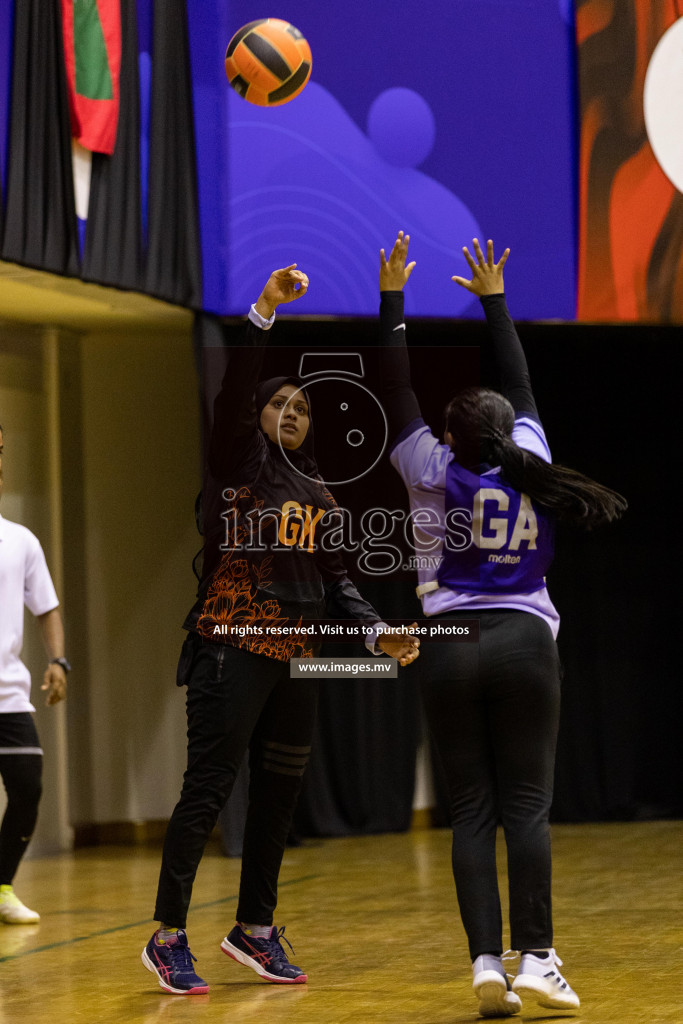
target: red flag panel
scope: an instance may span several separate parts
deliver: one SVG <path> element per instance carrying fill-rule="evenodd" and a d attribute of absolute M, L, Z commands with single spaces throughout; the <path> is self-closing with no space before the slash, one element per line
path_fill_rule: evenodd
<path fill-rule="evenodd" d="M 578 4 L 576 17 L 581 115 L 580 164 L 578 319 L 588 321 L 683 322 L 683 295 L 680 284 L 683 273 L 683 193 L 665 147 L 658 149 L 651 120 L 646 123 L 644 96 L 646 77 L 662 54 L 661 47 L 654 62 L 655 49 L 675 23 L 683 38 L 683 24 L 676 0 L 584 0 Z M 653 98 L 656 107 L 677 102 L 676 94 Z"/>
<path fill-rule="evenodd" d="M 61 0 L 65 63 L 73 137 L 83 146 L 90 150 L 109 154 L 113 153 L 116 137 L 119 108 L 119 78 L 121 58 L 121 23 L 120 0 Z"/>

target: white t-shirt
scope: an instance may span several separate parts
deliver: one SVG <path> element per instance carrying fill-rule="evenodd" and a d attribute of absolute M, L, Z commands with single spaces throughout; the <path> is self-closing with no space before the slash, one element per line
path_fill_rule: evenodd
<path fill-rule="evenodd" d="M 20 657 L 23 644 L 24 604 L 37 617 L 57 607 L 59 603 L 39 540 L 27 528 L 7 520 L 0 515 L 0 713 L 35 711 L 30 699 L 31 676 Z"/>

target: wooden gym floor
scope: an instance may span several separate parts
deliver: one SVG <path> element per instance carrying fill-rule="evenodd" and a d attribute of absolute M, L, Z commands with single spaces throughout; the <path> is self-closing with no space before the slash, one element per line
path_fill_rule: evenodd
<path fill-rule="evenodd" d="M 40 926 L 0 926 L 0 1024 L 145 1024 L 266 1022 L 274 1024 L 457 1024 L 478 1020 L 465 942 L 450 874 L 449 834 L 440 830 L 418 830 L 408 834 L 305 842 L 305 846 L 287 851 L 282 872 L 278 923 L 285 923 L 299 962 L 310 973 L 308 986 L 270 986 L 220 952 L 219 942 L 233 923 L 239 864 L 210 847 L 199 871 L 188 930 L 199 973 L 212 985 L 210 995 L 187 997 L 166 995 L 140 962 L 140 951 L 154 928 L 147 915 L 153 902 L 159 861 L 158 849 L 100 847 L 23 863 L 15 886 L 22 900 L 42 914 Z M 516 1020 L 541 1021 L 570 1017 L 577 1024 L 679 1024 L 683 1019 L 683 986 L 681 982 L 683 821 L 627 824 L 567 825 L 553 827 L 555 940 L 567 978 L 582 998 L 582 1009 L 574 1015 L 526 1006 Z"/>

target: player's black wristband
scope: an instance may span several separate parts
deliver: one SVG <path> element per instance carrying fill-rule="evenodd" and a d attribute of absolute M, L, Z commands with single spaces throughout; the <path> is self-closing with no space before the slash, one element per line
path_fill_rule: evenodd
<path fill-rule="evenodd" d="M 71 666 L 68 660 L 64 657 L 58 657 L 51 660 L 49 664 L 59 664 L 63 669 L 67 675 L 71 670 Z"/>

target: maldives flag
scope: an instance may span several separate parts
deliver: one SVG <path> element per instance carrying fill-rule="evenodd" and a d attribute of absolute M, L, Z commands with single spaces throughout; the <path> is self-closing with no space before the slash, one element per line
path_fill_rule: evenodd
<path fill-rule="evenodd" d="M 111 155 L 114 149 L 117 129 L 119 106 L 119 75 L 121 59 L 121 25 L 120 0 L 61 0 L 65 59 L 72 130 L 73 137 L 86 149 Z"/>

